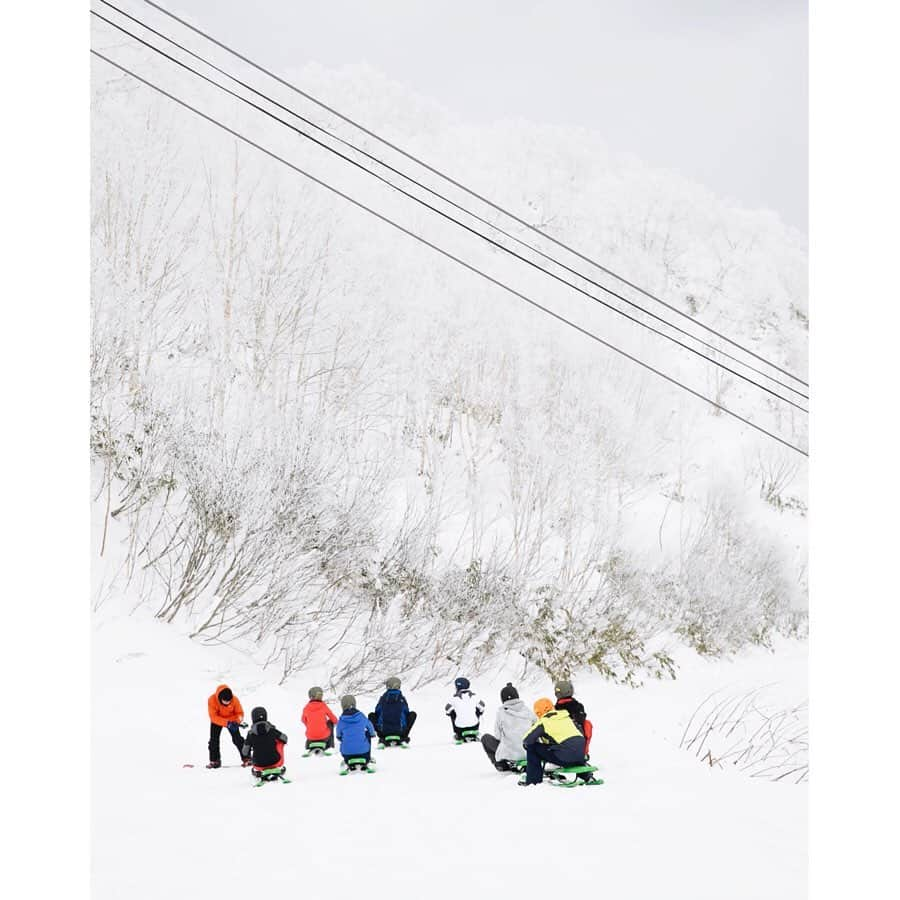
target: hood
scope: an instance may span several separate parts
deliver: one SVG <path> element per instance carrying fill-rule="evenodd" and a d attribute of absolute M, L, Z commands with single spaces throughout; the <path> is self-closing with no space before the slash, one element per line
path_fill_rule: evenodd
<path fill-rule="evenodd" d="M 471 690 L 467 688 L 467 689 L 458 690 L 454 696 L 461 697 L 465 695 L 474 696 L 474 694 Z"/>
<path fill-rule="evenodd" d="M 515 698 L 504 702 L 503 702 L 502 706 L 504 710 L 515 712 L 524 712 L 532 716 L 532 711 L 527 706 L 523 700 L 519 698 Z"/>
<path fill-rule="evenodd" d="M 398 688 L 391 688 L 386 691 L 384 695 L 385 698 L 389 697 L 393 697 L 398 698 L 402 696 L 402 691 Z"/>
<path fill-rule="evenodd" d="M 355 709 L 351 711 L 343 711 L 340 718 L 348 720 L 353 720 L 359 718 L 363 719 L 368 721 L 367 717 L 358 709 Z"/>
<path fill-rule="evenodd" d="M 218 698 L 220 693 L 225 689 L 231 690 L 228 684 L 223 683 L 217 686 L 215 690 L 214 695 L 216 697 L 216 701 L 221 703 Z M 224 705 L 230 705 L 234 700 L 234 693 L 232 690 L 232 700 L 227 704 L 221 704 Z"/>

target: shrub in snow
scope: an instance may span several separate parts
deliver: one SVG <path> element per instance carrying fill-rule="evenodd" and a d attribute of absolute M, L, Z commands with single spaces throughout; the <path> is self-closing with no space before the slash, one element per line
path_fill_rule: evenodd
<path fill-rule="evenodd" d="M 752 777 L 799 783 L 809 779 L 807 701 L 785 709 L 773 709 L 765 704 L 765 688 L 758 688 L 743 694 L 731 696 L 712 695 L 704 700 L 693 713 L 684 729 L 679 745 L 713 768 L 735 767 Z"/>

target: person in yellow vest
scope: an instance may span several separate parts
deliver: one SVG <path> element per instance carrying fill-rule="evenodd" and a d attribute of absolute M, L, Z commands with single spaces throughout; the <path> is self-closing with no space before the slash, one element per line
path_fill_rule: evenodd
<path fill-rule="evenodd" d="M 538 720 L 524 736 L 523 745 L 526 752 L 526 772 L 524 777 L 518 782 L 520 786 L 539 784 L 543 781 L 543 772 L 545 761 L 560 766 L 584 765 L 585 761 L 585 736 L 579 729 L 566 710 L 556 710 L 552 701 L 546 698 L 541 698 L 534 703 L 533 709 Z"/>

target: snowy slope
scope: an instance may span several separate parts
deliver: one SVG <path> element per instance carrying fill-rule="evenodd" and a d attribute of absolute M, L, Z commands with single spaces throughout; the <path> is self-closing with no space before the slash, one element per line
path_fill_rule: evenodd
<path fill-rule="evenodd" d="M 683 661 L 679 680 L 648 684 L 640 691 L 582 678 L 576 686 L 596 726 L 592 755 L 607 783 L 602 787 L 561 790 L 548 785 L 524 789 L 491 769 L 479 745 L 454 746 L 441 708 L 449 690 L 436 684 L 409 697 L 419 715 L 410 749 L 378 752 L 378 774 L 337 778 L 337 758 L 300 759 L 303 738 L 298 716 L 306 695 L 276 687 L 256 665 L 226 648 L 203 648 L 143 615 L 117 618 L 105 613 L 96 623 L 93 653 L 93 875 L 95 900 L 193 897 L 274 890 L 281 896 L 405 896 L 454 897 L 474 887 L 480 896 L 515 896 L 534 889 L 557 870 L 565 888 L 623 900 L 650 898 L 796 898 L 806 893 L 806 786 L 750 779 L 738 773 L 712 771 L 677 746 L 685 720 L 711 690 L 777 682 L 789 700 L 805 695 L 805 645 L 785 645 L 776 656 L 758 650 L 728 662 Z M 246 708 L 265 704 L 272 721 L 289 734 L 287 764 L 294 783 L 252 789 L 250 773 L 239 768 L 205 771 L 207 733 L 206 698 L 222 680 L 230 683 Z M 488 701 L 488 729 L 492 725 L 499 689 L 514 673 L 501 672 L 472 686 Z M 529 702 L 550 690 L 545 681 L 519 687 Z M 238 754 L 223 739 L 223 762 L 236 763 Z M 462 870 L 469 874 L 458 885 L 451 878 Z M 358 698 L 367 712 L 374 697 Z"/>

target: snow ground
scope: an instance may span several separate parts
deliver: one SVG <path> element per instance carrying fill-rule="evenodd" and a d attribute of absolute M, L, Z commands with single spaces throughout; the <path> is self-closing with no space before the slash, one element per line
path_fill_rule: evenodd
<path fill-rule="evenodd" d="M 97 618 L 93 650 L 93 895 L 97 900 L 191 898 L 222 892 L 281 891 L 280 896 L 404 896 L 454 897 L 475 887 L 479 895 L 516 896 L 539 888 L 548 874 L 566 888 L 624 900 L 658 897 L 721 900 L 796 898 L 806 896 L 807 786 L 750 779 L 737 772 L 712 771 L 677 746 L 684 724 L 698 703 L 715 688 L 740 689 L 773 682 L 789 703 L 806 696 L 806 645 L 786 643 L 775 655 L 757 650 L 731 662 L 684 661 L 678 681 L 651 683 L 638 691 L 583 676 L 575 685 L 596 727 L 591 757 L 607 784 L 565 791 L 551 786 L 517 788 L 514 777 L 495 773 L 478 745 L 455 746 L 442 711 L 449 688 L 433 684 L 408 698 L 419 714 L 410 750 L 377 751 L 378 774 L 337 777 L 338 757 L 303 759 L 299 715 L 306 689 L 277 687 L 255 664 L 228 649 L 198 646 L 165 625 L 139 615 Z M 252 705 L 266 705 L 270 719 L 290 736 L 286 761 L 293 783 L 252 789 L 250 773 L 239 768 L 205 769 L 208 728 L 205 700 L 220 680 L 231 684 L 248 714 Z M 472 685 L 488 704 L 486 729 L 491 730 L 499 688 L 515 674 L 503 671 Z M 551 689 L 547 681 L 516 682 L 529 702 Z M 222 741 L 223 763 L 236 763 L 237 755 L 226 736 Z M 375 698 L 360 696 L 360 707 L 369 712 Z"/>

